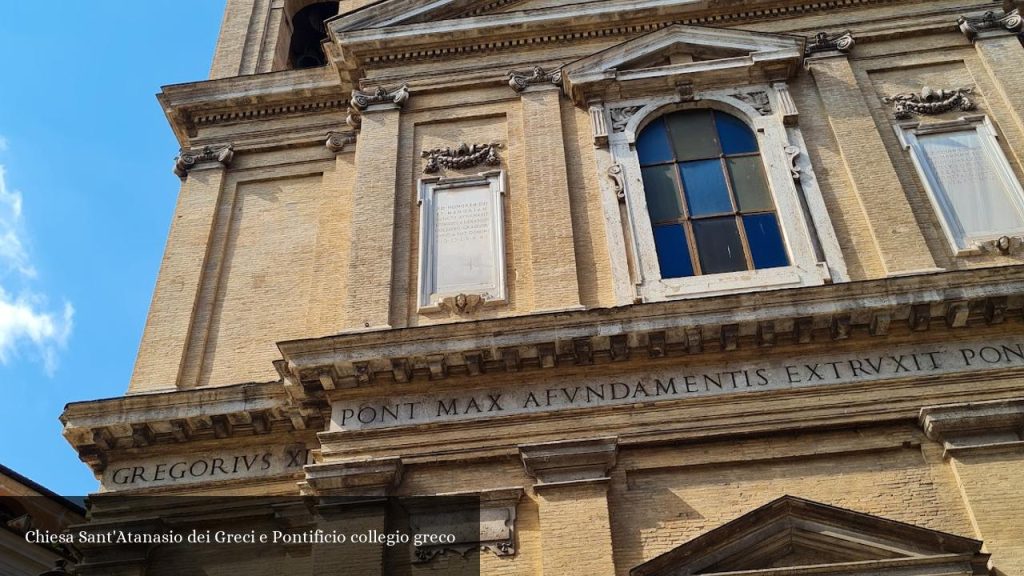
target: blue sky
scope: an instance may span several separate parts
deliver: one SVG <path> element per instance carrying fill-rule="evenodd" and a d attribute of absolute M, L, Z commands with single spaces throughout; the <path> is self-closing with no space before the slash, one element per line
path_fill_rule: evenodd
<path fill-rule="evenodd" d="M 0 71 L 0 384 L 5 405 L 0 423 L 0 462 L 59 493 L 76 496 L 96 490 L 96 480 L 62 437 L 59 416 L 67 402 L 121 396 L 127 388 L 179 187 L 171 168 L 178 147 L 154 96 L 163 85 L 206 79 L 225 0 L 177 0 L 173 3 L 106 0 L 101 2 L 64 1 L 45 4 L 15 0 L 0 0 L 0 53 L 6 55 Z"/>

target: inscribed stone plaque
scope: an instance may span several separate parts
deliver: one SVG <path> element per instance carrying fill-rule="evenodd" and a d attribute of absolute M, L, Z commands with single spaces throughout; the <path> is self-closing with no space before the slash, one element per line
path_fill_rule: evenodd
<path fill-rule="evenodd" d="M 1024 224 L 1024 215 L 1003 178 L 976 130 L 962 130 L 953 132 L 919 135 L 918 139 L 933 188 L 946 219 L 952 226 L 958 245 L 965 247 L 968 239 L 991 237 L 1019 230 Z"/>
<path fill-rule="evenodd" d="M 437 190 L 434 195 L 434 256 L 435 292 L 441 294 L 478 293 L 493 290 L 496 284 L 496 267 L 493 195 L 487 185 L 473 187 Z"/>
<path fill-rule="evenodd" d="M 421 210 L 419 306 L 421 310 L 436 309 L 445 298 L 476 295 L 482 302 L 500 302 L 505 300 L 502 203 L 503 175 L 500 171 L 459 179 L 435 179 L 421 181 Z"/>

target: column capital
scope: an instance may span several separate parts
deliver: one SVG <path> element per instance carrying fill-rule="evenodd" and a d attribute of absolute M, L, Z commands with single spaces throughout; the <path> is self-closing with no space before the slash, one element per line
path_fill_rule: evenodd
<path fill-rule="evenodd" d="M 371 91 L 353 90 L 351 94 L 350 106 L 357 111 L 362 112 L 373 110 L 386 110 L 401 109 L 409 99 L 410 95 L 407 83 L 397 88 L 391 89 L 380 86 Z"/>
<path fill-rule="evenodd" d="M 919 422 L 928 438 L 943 444 L 947 456 L 966 451 L 997 450 L 1012 448 L 1024 448 L 1024 398 L 922 407 L 919 416 Z"/>
<path fill-rule="evenodd" d="M 989 11 L 980 16 L 962 16 L 958 18 L 957 23 L 962 33 L 972 42 L 996 35 L 1001 36 L 1007 33 L 1020 34 L 1024 25 L 1020 12 L 1018 8 L 1006 10 L 1001 14 L 994 11 Z"/>
<path fill-rule="evenodd" d="M 534 87 L 544 89 L 560 88 L 562 84 L 562 74 L 560 68 L 549 72 L 538 66 L 534 66 L 530 71 L 526 72 L 511 70 L 507 73 L 508 83 L 511 88 L 518 93 L 522 92 Z"/>
<path fill-rule="evenodd" d="M 534 488 L 543 486 L 579 484 L 607 480 L 609 471 L 613 468 L 617 460 L 617 437 L 551 442 L 518 446 L 527 473 L 538 480 Z"/>
<path fill-rule="evenodd" d="M 234 154 L 233 145 L 229 143 L 220 145 L 206 145 L 201 148 L 181 149 L 175 158 L 173 172 L 180 178 L 185 179 L 190 171 L 200 165 L 219 163 L 222 167 L 226 167 L 231 163 Z"/>
<path fill-rule="evenodd" d="M 855 45 L 855 40 L 851 32 L 847 31 L 840 33 L 831 35 L 826 32 L 819 32 L 806 44 L 804 53 L 806 57 L 827 57 L 847 54 Z"/>
<path fill-rule="evenodd" d="M 319 463 L 304 466 L 306 478 L 300 485 L 304 491 L 313 495 L 364 496 L 386 496 L 400 484 L 402 479 L 403 467 L 401 459 L 397 457 L 375 458 L 357 461 Z"/>

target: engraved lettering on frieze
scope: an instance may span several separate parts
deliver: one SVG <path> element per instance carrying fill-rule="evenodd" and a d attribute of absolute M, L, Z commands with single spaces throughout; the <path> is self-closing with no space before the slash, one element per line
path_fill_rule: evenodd
<path fill-rule="evenodd" d="M 935 378 L 944 375 L 1024 368 L 1024 340 L 1009 338 L 917 346 L 899 346 L 873 352 L 815 355 L 773 360 L 769 359 L 727 364 L 713 364 L 643 372 L 631 377 L 582 376 L 557 383 L 517 383 L 506 386 L 451 392 L 383 396 L 372 399 L 338 401 L 332 404 L 332 430 L 356 430 L 504 416 L 606 406 L 618 406 L 757 391 L 803 389 L 808 387 L 873 382 L 884 388 L 886 380 L 913 377 Z"/>
<path fill-rule="evenodd" d="M 104 473 L 103 485 L 127 488 L 225 480 L 267 476 L 301 472 L 304 466 L 312 462 L 310 451 L 303 443 L 277 448 L 258 448 L 233 450 L 198 456 L 188 454 L 132 461 L 130 465 L 111 464 Z"/>
<path fill-rule="evenodd" d="M 426 173 L 436 173 L 442 168 L 462 170 L 483 164 L 495 166 L 500 164 L 500 159 L 497 154 L 497 150 L 501 147 L 501 143 L 479 144 L 471 144 L 463 143 L 455 148 L 440 148 L 423 151 L 421 156 L 427 160 L 423 170 Z"/>
<path fill-rule="evenodd" d="M 612 131 L 616 133 L 623 132 L 627 123 L 643 106 L 625 106 L 627 107 L 610 108 L 609 113 L 612 124 Z"/>
<path fill-rule="evenodd" d="M 855 44 L 855 41 L 851 33 L 847 31 L 836 35 L 830 35 L 825 32 L 820 32 L 816 34 L 813 40 L 808 42 L 805 48 L 805 55 L 810 55 L 821 52 L 833 51 L 837 51 L 845 53 L 852 49 Z"/>
<path fill-rule="evenodd" d="M 976 109 L 976 104 L 967 96 L 972 93 L 973 88 L 956 88 L 948 90 L 935 90 L 927 86 L 919 93 L 905 93 L 883 98 L 884 102 L 893 104 L 893 111 L 896 119 L 909 119 L 916 115 L 936 115 L 954 110 L 969 111 Z"/>
<path fill-rule="evenodd" d="M 973 41 L 980 32 L 1001 29 L 1014 33 L 1021 33 L 1024 23 L 1018 8 L 1000 15 L 992 10 L 979 17 L 961 16 L 958 20 L 959 28 L 966 37 Z"/>
<path fill-rule="evenodd" d="M 772 113 L 772 109 L 767 92 L 763 91 L 754 91 L 748 92 L 737 91 L 732 96 L 750 105 L 763 115 L 768 115 Z"/>
<path fill-rule="evenodd" d="M 227 145 L 213 146 L 208 145 L 199 150 L 186 150 L 182 149 L 177 157 L 175 158 L 173 172 L 181 178 L 185 178 L 190 170 L 200 163 L 209 162 L 217 162 L 225 166 L 229 165 L 233 158 L 234 153 L 232 145 L 228 144 Z"/>
<path fill-rule="evenodd" d="M 403 85 L 398 88 L 390 90 L 382 86 L 371 92 L 364 92 L 357 90 L 352 90 L 351 105 L 356 110 L 361 111 L 372 105 L 381 104 L 393 104 L 401 108 L 406 103 L 409 97 L 408 85 Z"/>
<path fill-rule="evenodd" d="M 562 81 L 561 69 L 548 72 L 539 66 L 534 66 L 531 71 L 527 72 L 512 70 L 507 73 L 508 81 L 509 86 L 517 92 L 521 92 L 532 85 L 551 84 L 549 85 L 560 86 Z"/>
<path fill-rule="evenodd" d="M 623 173 L 623 169 L 622 164 L 616 163 L 610 166 L 607 171 L 608 176 L 612 182 L 614 192 L 619 200 L 622 201 L 625 199 L 625 183 Z"/>
<path fill-rule="evenodd" d="M 787 145 L 784 149 L 788 159 L 788 165 L 793 179 L 799 181 L 801 174 L 801 169 L 797 164 L 797 160 L 802 150 L 797 146 L 791 145 Z"/>

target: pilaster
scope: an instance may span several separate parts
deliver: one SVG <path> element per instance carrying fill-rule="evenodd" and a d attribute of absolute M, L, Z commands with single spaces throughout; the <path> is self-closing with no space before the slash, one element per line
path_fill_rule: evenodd
<path fill-rule="evenodd" d="M 392 91 L 380 87 L 375 93 L 354 91 L 351 102 L 360 127 L 359 143 L 355 156 L 355 175 L 352 199 L 352 219 L 347 297 L 345 304 L 345 329 L 390 329 L 391 298 L 393 275 L 394 231 L 397 185 L 397 172 L 401 108 L 408 99 L 408 91 L 404 86 Z"/>
<path fill-rule="evenodd" d="M 1015 399 L 924 407 L 920 413 L 920 423 L 929 438 L 942 444 L 978 538 L 984 541 L 995 565 L 1005 574 L 1024 573 L 1024 543 L 1020 539 L 1020 518 L 1024 517 L 1024 500 L 1022 496 L 1020 479 L 1024 474 L 1024 397 Z"/>
<path fill-rule="evenodd" d="M 936 265 L 929 251 L 902 186 L 856 80 L 852 66 L 843 51 L 852 46 L 852 38 L 845 43 L 837 40 L 832 48 L 814 52 L 805 61 L 816 82 L 829 123 L 834 133 L 851 186 L 855 191 L 871 231 L 879 258 L 888 277 L 936 270 Z"/>
<path fill-rule="evenodd" d="M 617 438 L 600 438 L 588 440 L 555 442 L 519 446 L 519 450 L 527 473 L 536 479 L 533 489 L 538 498 L 541 532 L 544 536 L 542 556 L 543 574 L 586 574 L 592 576 L 615 575 L 607 495 L 608 475 L 617 458 Z"/>
<path fill-rule="evenodd" d="M 198 150 L 182 151 L 175 161 L 174 172 L 183 179 L 177 204 L 147 321 L 130 385 L 129 392 L 173 389 L 184 384 L 179 381 L 194 318 L 208 246 L 215 231 L 215 215 L 224 184 L 227 167 L 233 158 L 233 150 L 230 144 L 218 147 L 208 146 Z"/>
<path fill-rule="evenodd" d="M 1002 14 L 989 13 L 979 18 L 961 17 L 958 23 L 965 36 L 972 41 L 984 66 L 998 89 L 999 95 L 1010 108 L 1014 122 L 1019 130 L 1024 131 L 1024 77 L 1018 72 L 1024 69 L 1024 47 L 1016 36 L 1022 32 L 1022 18 L 1017 8 Z"/>
<path fill-rule="evenodd" d="M 570 309 L 581 306 L 578 281 L 560 103 L 561 91 L 555 83 L 557 75 L 544 74 L 540 69 L 535 69 L 532 76 L 510 73 L 510 85 L 521 94 L 524 141 L 523 145 L 526 168 L 526 186 L 529 234 L 531 250 L 531 269 L 533 307 L 534 311 Z"/>
<path fill-rule="evenodd" d="M 303 493 L 319 496 L 320 501 L 316 508 L 317 527 L 327 532 L 335 531 L 350 534 L 388 531 L 389 502 L 386 497 L 401 482 L 402 464 L 400 458 L 382 458 L 357 461 L 313 464 L 305 466 L 306 480 L 299 485 Z M 357 574 L 361 576 L 378 576 L 384 574 L 385 543 L 353 546 L 339 546 L 335 544 L 317 544 L 313 546 L 313 576 L 323 576 L 342 574 Z"/>

